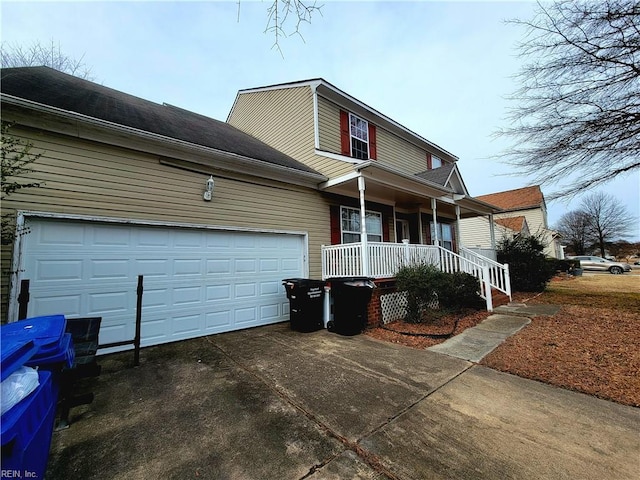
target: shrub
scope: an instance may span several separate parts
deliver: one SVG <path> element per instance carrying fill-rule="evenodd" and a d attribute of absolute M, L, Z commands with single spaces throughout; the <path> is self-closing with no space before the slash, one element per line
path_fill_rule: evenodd
<path fill-rule="evenodd" d="M 518 291 L 543 291 L 553 275 L 555 271 L 555 265 L 547 262 L 545 255 L 543 253 L 544 245 L 537 236 L 521 237 L 520 236 L 512 239 L 505 238 L 499 244 L 497 250 L 497 260 L 501 263 L 508 263 L 512 289 Z"/>
<path fill-rule="evenodd" d="M 407 291 L 407 314 L 404 320 L 410 323 L 421 323 L 424 319 L 423 313 L 429 308 L 439 308 L 449 310 L 456 310 L 467 307 L 477 308 L 483 306 L 483 301 L 479 295 L 479 282 L 474 276 L 461 272 L 450 274 L 442 272 L 432 265 L 419 265 L 401 268 L 396 277 L 396 284 L 398 291 Z"/>
<path fill-rule="evenodd" d="M 448 309 L 453 310 L 465 308 L 482 308 L 484 301 L 479 295 L 480 287 L 480 283 L 478 279 L 470 274 L 462 272 L 456 272 L 452 274 L 444 274 L 446 280 L 441 287 L 439 297 L 441 306 Z"/>

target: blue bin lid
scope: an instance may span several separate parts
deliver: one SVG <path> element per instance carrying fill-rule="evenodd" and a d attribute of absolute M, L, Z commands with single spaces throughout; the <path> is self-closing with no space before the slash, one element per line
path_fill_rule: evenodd
<path fill-rule="evenodd" d="M 69 332 L 64 334 L 57 350 L 44 354 L 40 351 L 25 363 L 26 366 L 33 367 L 39 366 L 42 367 L 52 364 L 64 363 L 64 367 L 71 368 L 73 365 L 75 354 L 72 340 L 72 336 Z"/>
<path fill-rule="evenodd" d="M 3 338 L 0 347 L 0 381 L 4 381 L 9 376 L 26 363 L 38 350 L 38 346 L 31 340 L 27 340 L 19 338 L 10 338 L 6 340 Z"/>
<path fill-rule="evenodd" d="M 53 354 L 61 348 L 61 343 L 66 327 L 66 320 L 64 315 L 54 315 L 48 316 L 34 317 L 10 323 L 2 326 L 0 330 L 0 339 L 1 343 L 22 340 L 32 340 L 38 348 L 37 355 L 44 356 Z"/>

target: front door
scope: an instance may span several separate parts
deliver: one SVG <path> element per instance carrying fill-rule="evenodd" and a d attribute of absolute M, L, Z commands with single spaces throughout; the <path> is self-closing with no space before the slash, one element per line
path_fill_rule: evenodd
<path fill-rule="evenodd" d="M 409 220 L 399 219 L 396 222 L 396 243 L 401 243 L 403 239 L 410 240 Z"/>

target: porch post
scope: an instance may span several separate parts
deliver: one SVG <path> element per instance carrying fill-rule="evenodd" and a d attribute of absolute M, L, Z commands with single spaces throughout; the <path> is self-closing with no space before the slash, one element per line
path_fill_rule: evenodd
<path fill-rule="evenodd" d="M 455 225 L 455 240 L 454 238 L 455 243 L 458 247 L 458 251 L 460 251 L 461 242 L 460 231 L 460 207 L 459 205 L 455 205 L 456 222 Z"/>
<path fill-rule="evenodd" d="M 423 229 L 422 218 L 421 209 L 422 208 L 418 207 L 418 214 L 417 212 L 418 218 L 418 228 L 419 232 L 418 239 L 419 244 L 424 244 L 424 238 Z"/>
<path fill-rule="evenodd" d="M 496 250 L 495 233 L 495 231 L 494 218 L 492 213 L 490 213 L 489 216 L 490 232 L 490 236 L 491 248 L 494 252 Z"/>
<path fill-rule="evenodd" d="M 433 244 L 439 246 L 439 235 L 437 219 L 437 212 L 436 199 L 432 197 L 431 202 L 431 207 L 433 214 L 434 233 L 434 237 L 432 240 Z"/>
<path fill-rule="evenodd" d="M 361 258 L 362 276 L 369 276 L 368 248 L 367 243 L 366 219 L 365 198 L 365 180 L 363 176 L 358 176 L 358 185 L 360 201 L 360 210 L 361 242 Z"/>

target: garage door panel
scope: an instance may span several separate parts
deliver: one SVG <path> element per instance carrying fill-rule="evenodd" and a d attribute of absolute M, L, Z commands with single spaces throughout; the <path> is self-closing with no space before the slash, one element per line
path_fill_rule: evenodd
<path fill-rule="evenodd" d="M 280 281 L 284 278 L 303 276 L 303 236 L 265 233 L 201 230 L 195 229 L 94 223 L 89 222 L 26 218 L 33 234 L 24 236 L 22 277 L 31 279 L 31 298 L 28 315 L 33 316 L 60 313 L 70 316 L 103 316 L 100 338 L 101 344 L 132 340 L 135 330 L 137 275 L 144 275 L 144 292 L 142 300 L 142 345 L 150 345 L 226 331 L 284 321 L 288 319 L 288 302 Z"/>
<path fill-rule="evenodd" d="M 129 261 L 125 258 L 121 258 L 119 259 L 112 259 L 90 260 L 89 264 L 90 266 L 90 279 L 103 279 L 107 280 L 112 279 L 125 279 L 131 276 Z"/>
<path fill-rule="evenodd" d="M 115 228 L 111 225 L 102 225 L 94 224 L 91 229 L 91 245 L 95 247 L 119 247 L 122 249 L 126 249 L 132 244 L 131 233 L 131 229 L 125 226 L 119 226 Z"/>
<path fill-rule="evenodd" d="M 74 281 L 81 282 L 83 279 L 83 261 L 80 259 L 56 260 L 36 260 L 33 270 L 34 274 L 33 279 L 39 282 L 65 282 Z"/>

